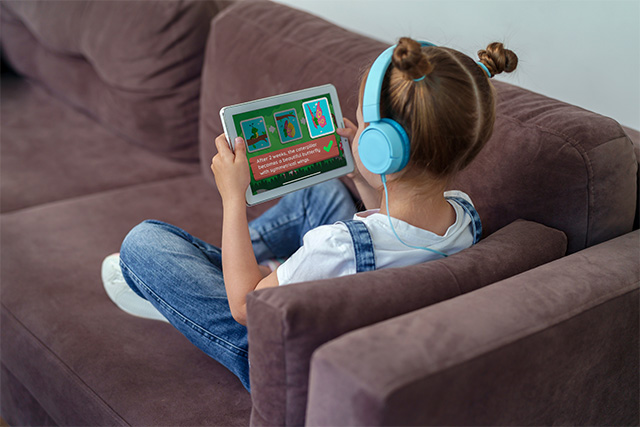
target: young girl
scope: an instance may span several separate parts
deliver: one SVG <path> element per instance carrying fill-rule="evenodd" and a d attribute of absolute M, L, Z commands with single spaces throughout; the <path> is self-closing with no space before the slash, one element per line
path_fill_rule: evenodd
<path fill-rule="evenodd" d="M 357 169 L 353 177 L 367 211 L 356 213 L 356 203 L 344 185 L 336 179 L 283 197 L 279 203 L 248 225 L 244 195 L 250 181 L 245 143 L 240 137 L 235 140 L 235 155 L 222 134 L 215 141 L 218 152 L 211 165 L 223 203 L 222 250 L 192 236 L 177 227 L 157 221 L 146 221 L 135 227 L 124 240 L 120 253 L 107 257 L 103 263 L 102 276 L 107 293 L 120 308 L 134 315 L 170 322 L 197 346 L 236 374 L 246 388 L 250 390 L 246 319 L 246 295 L 254 290 L 305 281 L 336 277 L 379 268 L 399 267 L 448 256 L 468 247 L 479 239 L 481 228 L 478 216 L 468 196 L 458 191 L 444 191 L 453 176 L 472 161 L 491 135 L 495 116 L 495 97 L 489 78 L 503 71 L 512 72 L 517 65 L 517 56 L 496 42 L 479 52 L 479 63 L 457 51 L 401 38 L 386 61 L 382 54 L 361 82 L 356 126 L 349 119 L 339 133 L 350 140 Z M 408 152 L 405 164 L 389 171 L 367 170 L 359 155 L 360 136 L 368 126 L 371 114 L 394 120 L 404 129 Z M 366 101 L 376 97 L 372 114 Z"/>

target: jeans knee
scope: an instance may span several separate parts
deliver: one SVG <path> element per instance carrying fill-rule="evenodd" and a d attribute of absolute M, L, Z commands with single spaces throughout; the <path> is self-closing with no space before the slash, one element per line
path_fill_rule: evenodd
<path fill-rule="evenodd" d="M 129 262 L 139 257 L 144 254 L 148 254 L 149 250 L 153 249 L 155 237 L 153 236 L 157 236 L 159 228 L 161 230 L 161 225 L 158 221 L 150 220 L 145 220 L 131 229 L 123 241 L 120 250 L 120 258 L 126 262 Z"/>
<path fill-rule="evenodd" d="M 326 181 L 314 186 L 310 187 L 315 191 L 321 193 L 329 193 L 331 194 L 340 193 L 346 190 L 345 185 L 338 179 L 333 179 Z"/>
<path fill-rule="evenodd" d="M 322 203 L 326 203 L 331 200 L 337 201 L 338 200 L 342 200 L 346 198 L 351 198 L 349 191 L 343 183 L 338 179 L 333 179 L 308 188 L 308 192 L 306 193 L 307 199 L 307 203 L 312 199 Z"/>

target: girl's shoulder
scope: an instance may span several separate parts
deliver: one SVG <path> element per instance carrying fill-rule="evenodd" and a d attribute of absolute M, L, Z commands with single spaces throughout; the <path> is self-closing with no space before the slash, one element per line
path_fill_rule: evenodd
<path fill-rule="evenodd" d="M 322 244 L 330 246 L 339 246 L 350 240 L 349 236 L 350 236 L 347 226 L 341 221 L 332 224 L 322 225 L 312 229 L 303 236 L 303 244 Z"/>

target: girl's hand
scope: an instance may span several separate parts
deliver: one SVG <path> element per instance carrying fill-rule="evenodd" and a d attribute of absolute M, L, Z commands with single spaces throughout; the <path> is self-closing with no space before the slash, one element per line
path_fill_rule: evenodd
<path fill-rule="evenodd" d="M 352 179 L 357 189 L 365 208 L 371 209 L 380 207 L 380 200 L 381 194 L 378 188 L 374 188 L 362 175 L 360 168 L 371 176 L 371 173 L 365 170 L 360 161 L 357 147 L 355 146 L 358 142 L 359 132 L 360 129 L 352 122 L 348 119 L 345 118 L 345 128 L 338 128 L 337 133 L 341 136 L 347 137 L 350 141 L 355 165 L 354 171 L 346 176 Z"/>
<path fill-rule="evenodd" d="M 344 119 L 346 127 L 337 129 L 337 133 L 341 136 L 348 138 L 350 143 L 352 146 L 352 152 L 355 154 L 356 149 L 353 145 L 355 142 L 355 137 L 359 128 L 351 121 L 345 117 Z M 350 178 L 355 182 L 360 183 L 366 183 L 366 182 L 359 172 L 358 167 L 355 167 L 353 172 L 347 175 Z"/>
<path fill-rule="evenodd" d="M 227 201 L 241 201 L 244 203 L 246 190 L 250 182 L 249 165 L 246 158 L 246 147 L 242 138 L 238 136 L 235 140 L 235 154 L 230 148 L 224 133 L 216 137 L 215 144 L 218 152 L 212 159 L 211 169 L 215 177 L 217 187 L 221 195 L 223 202 Z"/>
<path fill-rule="evenodd" d="M 350 143 L 352 143 L 355 138 L 355 136 L 357 132 L 357 126 L 351 121 L 347 118 L 345 117 L 344 119 L 346 127 L 344 128 L 339 128 L 337 129 L 337 133 L 341 136 L 345 137 L 349 139 Z"/>

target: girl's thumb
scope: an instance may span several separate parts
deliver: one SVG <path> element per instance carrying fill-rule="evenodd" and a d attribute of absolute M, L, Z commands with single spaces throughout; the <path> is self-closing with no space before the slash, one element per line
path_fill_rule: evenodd
<path fill-rule="evenodd" d="M 235 140 L 235 152 L 237 153 L 238 151 L 243 152 L 244 152 L 246 147 L 245 146 L 244 141 L 242 137 L 236 137 Z"/>

